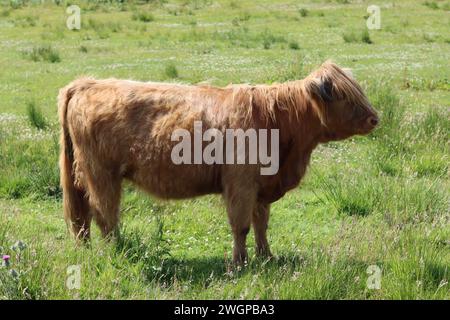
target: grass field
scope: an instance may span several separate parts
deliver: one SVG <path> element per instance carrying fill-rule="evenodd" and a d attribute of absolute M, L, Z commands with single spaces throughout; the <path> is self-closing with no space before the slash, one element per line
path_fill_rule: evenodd
<path fill-rule="evenodd" d="M 67 30 L 66 1 L 45 1 L 41 4 L 25 1 L 0 1 L 0 254 L 11 255 L 9 267 L 0 267 L 0 299 L 163 299 L 167 298 L 244 299 L 449 299 L 450 235 L 449 195 L 450 71 L 450 1 L 323 1 L 171 0 L 122 3 L 118 1 L 69 1 L 81 7 L 81 30 Z M 184 201 L 163 202 L 149 197 L 127 184 L 122 204 L 121 240 L 116 243 L 104 243 L 95 229 L 91 247 L 76 246 L 69 236 L 62 213 L 57 160 L 59 151 L 56 100 L 58 89 L 80 75 L 189 83 L 207 82 L 217 86 L 235 83 L 269 83 L 301 78 L 328 58 L 352 70 L 357 79 L 363 83 L 373 104 L 381 112 L 381 127 L 369 136 L 320 146 L 314 153 L 309 172 L 300 186 L 273 205 L 268 237 L 276 257 L 268 262 L 254 258 L 253 235 L 249 238 L 250 263 L 242 269 L 232 268 L 230 259 L 232 239 L 221 197 L 210 196 Z M 381 7 L 381 30 L 366 30 L 367 7 L 372 3 Z M 80 265 L 81 285 L 80 290 L 66 288 L 67 267 Z M 376 290 L 366 284 L 377 275 L 373 268 L 380 270 L 381 287 Z"/>

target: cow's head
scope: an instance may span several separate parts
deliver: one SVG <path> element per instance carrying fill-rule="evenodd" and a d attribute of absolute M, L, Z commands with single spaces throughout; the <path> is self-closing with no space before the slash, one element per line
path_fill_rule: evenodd
<path fill-rule="evenodd" d="M 357 134 L 364 135 L 369 133 L 378 125 L 379 119 L 376 112 L 372 107 L 360 86 L 355 80 L 349 70 L 344 70 L 340 68 L 335 64 L 330 62 L 326 62 L 316 71 L 307 78 L 309 88 L 314 100 L 314 106 L 320 119 L 322 128 L 322 134 L 321 139 L 323 142 L 344 139 Z"/>

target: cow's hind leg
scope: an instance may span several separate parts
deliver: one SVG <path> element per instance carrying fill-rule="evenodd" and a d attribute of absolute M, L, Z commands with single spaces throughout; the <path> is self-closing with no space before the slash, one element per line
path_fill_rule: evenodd
<path fill-rule="evenodd" d="M 272 256 L 267 239 L 267 232 L 270 210 L 270 204 L 258 204 L 256 208 L 253 213 L 252 220 L 254 230 L 256 246 L 256 255 L 258 256 L 267 258 Z"/>
<path fill-rule="evenodd" d="M 91 213 L 102 234 L 106 238 L 110 238 L 118 233 L 120 199 L 121 195 L 121 186 L 122 178 L 119 173 L 116 174 L 112 172 L 104 170 L 96 170 L 94 175 L 91 174 L 88 180 L 89 203 L 92 209 Z"/>

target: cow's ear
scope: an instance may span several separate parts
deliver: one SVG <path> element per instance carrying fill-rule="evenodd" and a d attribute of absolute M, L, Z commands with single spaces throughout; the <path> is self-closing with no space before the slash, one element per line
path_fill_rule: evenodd
<path fill-rule="evenodd" d="M 333 99 L 333 85 L 330 79 L 321 79 L 320 83 L 319 84 L 319 94 L 323 101 L 327 102 L 331 102 Z"/>

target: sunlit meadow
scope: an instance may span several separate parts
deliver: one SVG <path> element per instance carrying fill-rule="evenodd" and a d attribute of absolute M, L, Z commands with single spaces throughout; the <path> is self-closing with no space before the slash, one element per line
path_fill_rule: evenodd
<path fill-rule="evenodd" d="M 117 1 L 0 1 L 0 256 L 0 299 L 147 299 L 184 298 L 223 299 L 449 299 L 450 233 L 449 197 L 450 65 L 450 1 L 362 1 L 350 0 L 268 1 L 203 0 Z M 254 257 L 253 236 L 249 239 L 250 263 L 241 269 L 233 268 L 230 260 L 232 239 L 221 197 L 209 196 L 183 201 L 164 202 L 145 195 L 126 184 L 122 204 L 121 238 L 115 243 L 103 242 L 95 228 L 91 246 L 77 246 L 68 233 L 62 212 L 57 159 L 59 151 L 56 99 L 59 88 L 81 75 L 196 84 L 201 82 L 220 86 L 232 83 L 270 83 L 302 78 L 327 58 L 352 69 L 381 115 L 381 126 L 369 136 L 323 145 L 315 151 L 309 171 L 301 185 L 273 205 L 269 233 L 274 259 L 265 261 Z M 66 6 L 73 4 L 81 7 L 81 30 L 68 30 Z M 381 30 L 367 30 L 368 5 L 378 5 L 381 13 Z M 69 266 L 79 266 L 80 286 L 72 286 Z"/>

